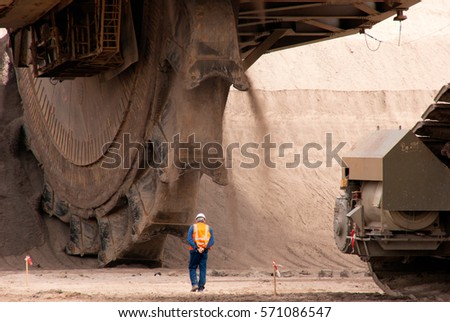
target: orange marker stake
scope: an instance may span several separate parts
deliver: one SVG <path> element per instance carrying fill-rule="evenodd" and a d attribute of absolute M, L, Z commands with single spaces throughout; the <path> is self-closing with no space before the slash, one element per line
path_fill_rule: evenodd
<path fill-rule="evenodd" d="M 277 295 L 276 286 L 276 280 L 278 268 L 278 267 L 274 260 L 272 263 L 273 267 L 273 271 L 274 285 L 274 295 Z"/>
<path fill-rule="evenodd" d="M 32 266 L 33 264 L 30 256 L 28 254 L 25 258 L 26 266 L 26 285 L 28 288 L 28 271 L 29 265 Z"/>

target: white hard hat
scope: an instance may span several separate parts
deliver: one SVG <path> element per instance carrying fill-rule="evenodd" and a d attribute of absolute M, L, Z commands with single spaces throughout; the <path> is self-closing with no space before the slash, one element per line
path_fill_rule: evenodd
<path fill-rule="evenodd" d="M 197 220 L 201 219 L 205 220 L 206 218 L 204 214 L 203 213 L 199 213 L 196 217 L 195 219 Z"/>

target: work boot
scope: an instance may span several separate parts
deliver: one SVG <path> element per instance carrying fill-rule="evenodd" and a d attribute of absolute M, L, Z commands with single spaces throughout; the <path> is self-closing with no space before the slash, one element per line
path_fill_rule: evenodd
<path fill-rule="evenodd" d="M 193 285 L 191 291 L 191 292 L 195 292 L 199 289 L 198 285 Z"/>
<path fill-rule="evenodd" d="M 203 292 L 205 290 L 204 287 L 200 287 L 199 289 L 198 287 L 198 292 Z"/>

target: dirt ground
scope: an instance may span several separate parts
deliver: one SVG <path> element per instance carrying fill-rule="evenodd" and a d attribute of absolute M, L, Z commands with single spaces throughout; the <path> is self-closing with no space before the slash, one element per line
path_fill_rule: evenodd
<path fill-rule="evenodd" d="M 49 270 L 31 269 L 28 278 L 28 287 L 25 271 L 5 271 L 0 273 L 0 301 L 6 302 L 11 301 L 47 301 L 56 302 L 63 301 L 104 302 L 126 301 L 135 302 L 145 301 L 154 302 L 212 301 L 226 302 L 231 301 L 250 301 L 273 302 L 307 301 L 318 302 L 341 301 L 408 301 L 408 298 L 386 296 L 373 282 L 365 271 L 285 271 L 277 278 L 276 289 L 277 295 L 274 295 L 274 281 L 270 271 L 243 270 L 208 270 L 207 285 L 204 293 L 191 293 L 187 270 L 173 269 L 155 269 L 119 267 L 109 269 L 87 270 L 82 269 L 70 270 Z"/>
<path fill-rule="evenodd" d="M 364 263 L 354 256 L 340 254 L 335 245 L 333 234 L 333 210 L 335 197 L 339 196 L 340 167 L 334 160 L 330 166 L 325 166 L 328 133 L 332 133 L 332 148 L 345 141 L 342 153 L 369 132 L 378 128 L 412 128 L 450 74 L 450 44 L 450 4 L 443 0 L 425 0 L 409 11 L 402 35 L 404 46 L 397 46 L 398 25 L 369 31 L 383 41 L 379 51 L 371 52 L 361 35 L 303 47 L 265 56 L 248 71 L 255 87 L 251 94 L 231 90 L 224 118 L 224 144 L 260 142 L 268 132 L 275 144 L 292 143 L 294 148 L 282 156 L 271 155 L 277 166 L 274 170 L 260 165 L 254 169 L 244 169 L 238 164 L 250 161 L 242 155 L 234 155 L 229 185 L 223 188 L 202 177 L 197 210 L 205 213 L 215 232 L 216 244 L 209 260 L 208 280 L 205 293 L 191 293 L 187 270 L 187 247 L 184 241 L 169 236 L 164 252 L 163 268 L 155 269 L 133 266 L 98 269 L 96 259 L 72 257 L 63 254 L 68 234 L 67 225 L 37 213 L 33 194 L 42 179 L 30 165 L 32 158 L 28 152 L 22 164 L 9 148 L 8 140 L 14 136 L 15 120 L 19 115 L 20 98 L 5 86 L 0 86 L 0 260 L 0 301 L 275 301 L 411 301 L 416 299 L 386 296 L 373 282 Z M 286 163 L 293 161 L 294 153 L 303 153 L 302 147 L 310 143 L 317 143 L 325 149 L 309 155 L 311 161 L 322 161 L 323 165 L 316 168 L 306 167 L 304 163 L 293 169 L 286 168 Z M 273 259 L 283 265 L 275 297 L 271 263 Z M 36 264 L 30 268 L 27 284 L 23 259 L 28 253 Z"/>

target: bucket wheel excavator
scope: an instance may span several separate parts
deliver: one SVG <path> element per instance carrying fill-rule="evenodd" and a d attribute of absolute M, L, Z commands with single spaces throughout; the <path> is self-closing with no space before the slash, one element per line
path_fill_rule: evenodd
<path fill-rule="evenodd" d="M 404 12 L 419 0 L 378 0 L 366 1 L 344 0 L 280 1 L 220 0 L 0 0 L 0 27 L 7 28 L 19 89 L 23 103 L 23 125 L 27 146 L 32 150 L 44 174 L 44 184 L 40 199 L 41 207 L 48 215 L 56 217 L 70 226 L 66 249 L 68 255 L 97 255 L 100 266 L 135 260 L 159 265 L 166 235 L 184 236 L 192 218 L 200 177 L 205 174 L 218 184 L 227 184 L 227 174 L 220 149 L 213 149 L 222 141 L 222 119 L 230 85 L 242 91 L 249 87 L 245 72 L 263 53 L 329 40 L 361 32 L 386 19 L 405 20 Z M 444 247 L 449 229 L 447 217 L 448 198 L 442 198 L 445 189 L 435 191 L 433 208 L 422 209 L 420 202 L 415 208 L 386 206 L 386 196 L 403 205 L 407 203 L 409 195 L 398 201 L 383 177 L 382 183 L 365 182 L 365 177 L 354 177 L 350 166 L 346 198 L 338 200 L 336 228 L 338 245 L 341 250 L 348 251 L 350 226 L 356 224 L 356 253 L 368 259 L 375 276 L 387 286 L 382 274 L 387 266 L 397 269 L 411 251 L 427 256 L 431 252 L 439 257 L 449 256 Z M 378 200 L 383 199 L 383 207 L 360 215 L 367 194 Z M 420 149 L 425 143 L 408 133 L 408 147 Z M 390 234 L 375 225 L 385 213 Z M 397 248 L 397 256 L 386 258 L 383 252 Z M 373 257 L 369 241 L 373 241 L 379 256 Z M 359 191 L 363 198 L 353 199 L 354 191 Z M 411 250 L 411 242 L 421 250 Z M 393 137 L 402 141 L 398 133 Z"/>

